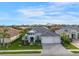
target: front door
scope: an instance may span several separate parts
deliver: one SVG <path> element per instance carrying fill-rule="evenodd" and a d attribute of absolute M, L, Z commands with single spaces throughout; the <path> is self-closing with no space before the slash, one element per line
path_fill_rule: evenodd
<path fill-rule="evenodd" d="M 34 37 L 30 37 L 30 42 L 34 42 Z"/>
<path fill-rule="evenodd" d="M 75 39 L 75 34 L 72 34 L 72 39 Z"/>

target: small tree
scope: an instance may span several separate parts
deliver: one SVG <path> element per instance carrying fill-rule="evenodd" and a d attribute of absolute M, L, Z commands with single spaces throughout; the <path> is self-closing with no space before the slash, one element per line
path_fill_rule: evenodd
<path fill-rule="evenodd" d="M 61 34 L 61 39 L 63 44 L 70 44 L 70 41 L 69 36 L 64 33 Z"/>

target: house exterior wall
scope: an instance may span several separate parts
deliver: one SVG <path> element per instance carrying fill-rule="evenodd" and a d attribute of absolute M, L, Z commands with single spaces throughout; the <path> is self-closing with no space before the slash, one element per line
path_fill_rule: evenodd
<path fill-rule="evenodd" d="M 47 36 L 43 37 L 42 35 L 41 39 L 42 43 L 49 43 L 47 44 L 52 43 L 61 43 L 61 40 L 59 36 L 55 36 L 51 37 L 53 36 L 45 37 Z"/>
<path fill-rule="evenodd" d="M 72 38 L 72 34 L 75 34 L 75 39 L 78 39 L 78 34 L 77 30 L 73 29 L 67 29 L 68 31 L 67 32 L 65 31 L 66 29 L 59 29 L 61 30 L 57 30 L 56 33 L 59 33 L 57 34 L 61 35 L 61 33 L 66 33 L 64 34 L 69 35 L 69 38 Z"/>
<path fill-rule="evenodd" d="M 4 43 L 8 43 L 12 42 L 18 38 L 19 38 L 19 35 L 15 36 L 14 36 L 10 38 L 4 38 Z M 3 38 L 0 38 L 0 43 L 3 43 Z"/>
<path fill-rule="evenodd" d="M 36 39 L 37 41 L 37 36 L 41 37 L 40 36 L 40 33 L 37 33 L 33 35 L 29 35 L 28 34 L 27 39 L 30 43 L 30 37 L 33 37 L 34 39 L 34 43 Z"/>
<path fill-rule="evenodd" d="M 75 34 L 75 39 L 78 39 L 78 32 L 76 30 L 72 29 L 69 34 L 71 39 L 72 37 L 71 38 L 72 34 Z"/>
<path fill-rule="evenodd" d="M 10 38 L 4 38 L 4 43 L 9 43 L 10 42 Z M 3 43 L 3 39 L 1 37 L 0 39 L 0 43 Z"/>

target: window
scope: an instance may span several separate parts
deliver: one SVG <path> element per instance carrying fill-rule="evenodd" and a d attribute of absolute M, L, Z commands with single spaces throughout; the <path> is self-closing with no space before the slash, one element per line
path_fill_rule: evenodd
<path fill-rule="evenodd" d="M 72 34 L 72 39 L 75 39 L 75 34 Z"/>

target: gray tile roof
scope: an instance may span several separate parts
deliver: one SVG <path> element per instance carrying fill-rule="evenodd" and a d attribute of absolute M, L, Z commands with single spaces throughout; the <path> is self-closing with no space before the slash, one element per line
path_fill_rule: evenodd
<path fill-rule="evenodd" d="M 49 30 L 48 28 L 44 27 L 36 27 L 31 30 L 33 30 L 37 33 L 41 33 L 41 36 L 60 36 L 58 34 Z"/>
<path fill-rule="evenodd" d="M 61 29 L 73 30 L 73 29 L 79 32 L 79 27 L 62 27 Z"/>

